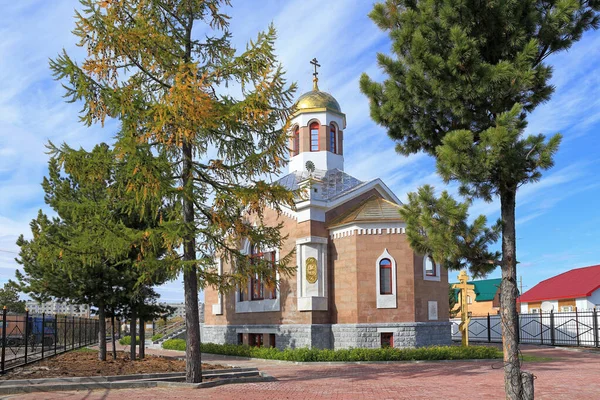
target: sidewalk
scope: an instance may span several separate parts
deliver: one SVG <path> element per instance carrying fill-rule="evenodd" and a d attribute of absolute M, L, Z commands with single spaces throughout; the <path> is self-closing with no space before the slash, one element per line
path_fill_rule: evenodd
<path fill-rule="evenodd" d="M 228 357 L 203 354 L 203 362 L 234 365 L 242 367 L 256 367 L 274 377 L 278 381 L 243 384 L 235 384 L 199 390 L 167 388 L 110 390 L 87 392 L 60 392 L 10 397 L 25 399 L 128 399 L 158 399 L 162 400 L 194 398 L 221 399 L 348 399 L 462 399 L 466 398 L 493 399 L 504 399 L 504 391 L 502 362 L 473 362 L 467 361 L 377 364 L 300 365 L 262 360 L 232 359 Z M 582 352 L 532 346 L 523 346 L 523 353 L 553 358 L 553 361 L 525 363 L 523 369 L 534 373 L 536 377 L 535 383 L 536 399 L 561 400 L 584 400 L 600 398 L 600 355 L 589 352 Z M 147 354 L 181 357 L 183 352 L 158 349 L 147 349 Z"/>

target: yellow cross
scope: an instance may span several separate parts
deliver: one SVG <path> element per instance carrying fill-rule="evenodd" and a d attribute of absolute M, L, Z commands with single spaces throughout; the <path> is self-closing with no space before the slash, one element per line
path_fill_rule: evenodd
<path fill-rule="evenodd" d="M 460 298 L 461 318 L 461 322 L 459 326 L 462 336 L 462 346 L 468 346 L 468 327 L 470 320 L 468 314 L 467 291 L 470 289 L 474 289 L 474 285 L 467 284 L 469 278 L 466 272 L 462 269 L 458 277 L 460 284 L 453 284 L 452 287 L 461 291 Z"/>

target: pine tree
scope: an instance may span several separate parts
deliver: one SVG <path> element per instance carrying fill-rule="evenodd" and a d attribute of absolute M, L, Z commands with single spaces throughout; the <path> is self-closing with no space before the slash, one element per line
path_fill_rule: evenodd
<path fill-rule="evenodd" d="M 77 13 L 74 33 L 88 54 L 80 67 L 65 52 L 50 63 L 55 77 L 63 82 L 68 101 L 82 101 L 81 119 L 85 124 L 103 123 L 106 118 L 119 118 L 121 125 L 116 148 L 130 159 L 131 171 L 128 187 L 139 202 L 148 199 L 175 198 L 181 212 L 179 220 L 149 231 L 149 237 L 159 236 L 165 239 L 169 250 L 184 249 L 182 258 L 172 254 L 154 265 L 146 265 L 147 270 L 166 268 L 174 274 L 183 272 L 187 333 L 186 360 L 187 382 L 201 382 L 200 329 L 198 303 L 198 286 L 213 285 L 224 291 L 254 273 L 264 274 L 267 281 L 274 281 L 277 269 L 283 275 L 292 271 L 287 265 L 291 255 L 286 255 L 274 266 L 264 262 L 252 264 L 238 249 L 241 238 L 247 238 L 258 247 L 280 247 L 283 239 L 279 233 L 279 226 L 269 227 L 262 224 L 262 212 L 267 205 L 279 211 L 279 204 L 293 205 L 293 195 L 282 186 L 269 184 L 266 177 L 279 172 L 285 161 L 287 124 L 295 85 L 287 86 L 273 48 L 276 35 L 272 26 L 239 52 L 231 45 L 227 16 L 221 10 L 230 0 L 81 0 L 83 11 Z M 139 143 L 148 143 L 155 153 L 167 156 L 171 164 L 158 167 L 137 153 Z M 214 257 L 227 258 L 236 268 L 235 272 L 218 275 Z"/>
<path fill-rule="evenodd" d="M 488 201 L 498 196 L 501 204 L 502 240 L 502 317 L 506 397 L 512 399 L 534 396 L 532 382 L 528 393 L 524 392 L 517 345 L 515 200 L 518 187 L 541 178 L 541 171 L 549 168 L 560 141 L 559 135 L 546 140 L 542 135 L 523 137 L 527 113 L 550 98 L 553 88 L 549 83 L 553 69 L 544 62 L 549 55 L 569 48 L 586 30 L 598 28 L 600 4 L 599 0 L 546 0 L 474 1 L 458 2 L 451 0 L 389 0 L 375 5 L 370 16 L 381 29 L 388 31 L 392 40 L 392 56 L 378 54 L 378 61 L 388 78 L 382 84 L 374 82 L 365 75 L 361 77 L 361 90 L 370 98 L 371 116 L 376 122 L 386 127 L 391 138 L 395 139 L 399 153 L 408 154 L 424 151 L 437 159 L 438 170 L 446 181 L 459 181 L 463 195 Z"/>
<path fill-rule="evenodd" d="M 141 243 L 147 241 L 146 229 L 158 224 L 158 218 L 149 214 L 126 214 L 123 204 L 127 204 L 127 193 L 120 188 L 119 179 L 126 175 L 121 172 L 127 162 L 117 162 L 114 153 L 104 144 L 96 146 L 91 152 L 71 149 L 66 145 L 59 149 L 50 144 L 50 149 L 53 155 L 49 163 L 49 175 L 43 182 L 46 202 L 58 215 L 51 219 L 40 210 L 38 217 L 30 223 L 33 239 L 25 240 L 22 235 L 17 242 L 21 249 L 17 262 L 23 266 L 23 271 L 16 272 L 20 288 L 36 300 L 45 301 L 51 298 L 78 304 L 89 304 L 98 308 L 99 326 L 99 360 L 106 361 L 105 318 L 106 310 L 118 310 L 126 304 L 143 302 L 144 298 L 140 293 L 152 293 L 150 285 L 164 283 L 167 274 L 155 275 L 149 282 L 137 266 L 145 259 L 158 258 L 163 255 L 164 245 L 154 240 L 144 254 L 140 251 Z"/>
<path fill-rule="evenodd" d="M 3 288 L 0 288 L 0 307 L 7 307 L 8 312 L 21 313 L 25 313 L 26 307 L 25 301 L 19 299 L 19 291 L 17 285 L 11 282 L 8 282 L 4 284 Z"/>

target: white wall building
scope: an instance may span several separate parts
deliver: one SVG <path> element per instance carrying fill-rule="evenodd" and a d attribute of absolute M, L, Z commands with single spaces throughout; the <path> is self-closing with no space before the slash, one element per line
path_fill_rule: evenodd
<path fill-rule="evenodd" d="M 519 299 L 521 313 L 544 312 L 564 312 L 590 310 L 596 308 L 600 308 L 600 265 L 574 269 L 545 280 L 539 283 L 531 289 L 521 295 Z"/>

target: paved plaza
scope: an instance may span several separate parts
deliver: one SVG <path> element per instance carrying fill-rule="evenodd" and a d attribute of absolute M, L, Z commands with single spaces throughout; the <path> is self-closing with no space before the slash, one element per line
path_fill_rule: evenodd
<path fill-rule="evenodd" d="M 60 392 L 11 396 L 10 399 L 84 399 L 88 400 L 107 399 L 185 399 L 189 398 L 262 400 L 267 399 L 462 399 L 467 398 L 490 399 L 504 399 L 502 362 L 480 361 L 417 362 L 411 363 L 365 364 L 301 365 L 268 361 L 245 360 L 206 355 L 204 360 L 246 367 L 254 365 L 277 379 L 272 382 L 227 385 L 206 389 L 160 388 L 144 389 L 104 390 L 85 392 Z M 552 357 L 552 361 L 526 363 L 523 368 L 536 374 L 535 388 L 537 399 L 568 400 L 600 398 L 600 353 L 537 347 L 523 346 L 523 354 L 533 354 L 543 357 Z M 172 355 L 182 353 L 150 350 L 149 353 Z M 465 394 L 460 395 L 457 388 L 463 388 Z"/>

